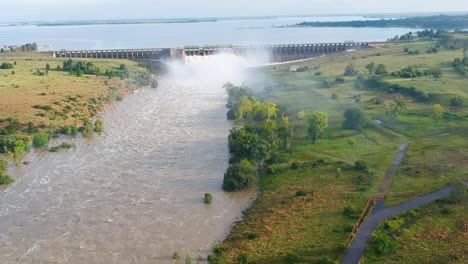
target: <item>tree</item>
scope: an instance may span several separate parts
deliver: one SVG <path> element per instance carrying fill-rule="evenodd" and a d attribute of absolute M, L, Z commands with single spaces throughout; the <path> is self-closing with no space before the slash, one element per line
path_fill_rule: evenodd
<path fill-rule="evenodd" d="M 46 71 L 52 70 L 51 69 L 51 67 L 49 63 L 47 63 L 46 66 Z"/>
<path fill-rule="evenodd" d="M 370 62 L 372 63 L 366 65 L 365 67 L 368 71 L 370 76 L 373 76 L 375 74 L 376 70 L 376 66 L 374 62 Z"/>
<path fill-rule="evenodd" d="M 98 118 L 95 122 L 94 126 L 94 130 L 96 133 L 100 133 L 104 132 L 104 125 L 103 120 L 99 119 Z"/>
<path fill-rule="evenodd" d="M 347 109 L 344 113 L 344 117 L 345 119 L 343 123 L 343 128 L 348 129 L 354 129 L 359 130 L 363 129 L 366 125 L 367 123 L 367 119 L 364 112 L 359 108 L 354 107 Z"/>
<path fill-rule="evenodd" d="M 126 65 L 124 64 L 120 64 L 119 69 L 119 70 L 123 71 L 127 69 Z"/>
<path fill-rule="evenodd" d="M 93 122 L 92 124 L 91 120 L 85 119 L 83 122 L 83 124 L 82 133 L 85 138 L 91 138 L 93 135 L 94 128 L 93 127 Z"/>
<path fill-rule="evenodd" d="M 432 117 L 438 124 L 438 122 L 443 116 L 446 110 L 445 109 L 442 105 L 438 104 L 434 104 L 432 107 Z"/>
<path fill-rule="evenodd" d="M 385 103 L 386 113 L 387 115 L 391 114 L 395 117 L 402 112 L 402 111 L 407 109 L 407 105 L 412 101 L 406 99 L 402 96 L 397 96 L 393 101 Z"/>
<path fill-rule="evenodd" d="M 441 68 L 436 68 L 431 71 L 434 78 L 436 79 L 440 79 L 441 75 L 442 75 L 442 71 Z"/>
<path fill-rule="evenodd" d="M 383 64 L 378 64 L 376 70 L 375 69 L 375 74 L 380 76 L 384 75 L 387 75 L 388 73 L 388 72 L 385 65 Z"/>
<path fill-rule="evenodd" d="M 352 76 L 356 75 L 358 71 L 355 68 L 354 64 L 350 62 L 345 69 L 344 76 Z"/>
<path fill-rule="evenodd" d="M 463 104 L 463 100 L 460 96 L 456 96 L 450 99 L 450 104 L 453 108 L 457 109 L 460 108 Z"/>
<path fill-rule="evenodd" d="M 239 191 L 246 188 L 251 186 L 257 182 L 257 169 L 249 161 L 244 159 L 240 161 L 240 162 L 230 166 L 224 176 L 223 183 L 223 189 L 228 192 Z"/>
<path fill-rule="evenodd" d="M 41 148 L 45 146 L 49 143 L 49 137 L 47 134 L 43 133 L 38 133 L 33 136 L 33 146 L 36 148 Z"/>
<path fill-rule="evenodd" d="M 317 140 L 321 137 L 324 131 L 328 126 L 328 113 L 324 112 L 313 112 L 308 118 L 308 132 L 310 139 L 311 139 L 313 144 L 315 144 Z"/>

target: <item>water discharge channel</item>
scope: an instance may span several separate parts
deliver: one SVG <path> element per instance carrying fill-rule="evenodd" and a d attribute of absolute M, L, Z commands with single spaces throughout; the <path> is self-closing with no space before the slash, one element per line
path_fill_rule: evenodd
<path fill-rule="evenodd" d="M 198 255 L 207 256 L 215 240 L 222 240 L 234 222 L 240 219 L 241 213 L 253 198 L 254 191 L 232 194 L 224 193 L 221 189 L 222 178 L 228 163 L 227 137 L 231 124 L 226 120 L 225 93 L 221 86 L 225 78 L 236 78 L 240 76 L 226 76 L 218 70 L 214 73 L 212 66 L 201 67 L 206 78 L 184 78 L 190 75 L 196 76 L 199 69 L 178 66 L 175 75 L 161 79 L 159 89 L 144 89 L 109 107 L 102 115 L 105 122 L 105 133 L 89 141 L 80 138 L 74 139 L 77 148 L 56 153 L 34 151 L 25 157 L 31 164 L 20 166 L 11 172 L 17 181 L 0 193 L 0 263 L 172 263 L 172 253 L 177 250 L 183 258 L 188 251 L 195 259 Z M 202 198 L 205 192 L 213 193 L 214 199 L 212 205 L 205 205 Z M 238 75 L 231 68 L 225 72 Z"/>

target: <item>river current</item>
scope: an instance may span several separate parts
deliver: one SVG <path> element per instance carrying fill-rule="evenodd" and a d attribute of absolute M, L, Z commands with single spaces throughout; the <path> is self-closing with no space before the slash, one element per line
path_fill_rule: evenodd
<path fill-rule="evenodd" d="M 0 263 L 172 263 L 172 253 L 177 250 L 183 259 L 188 252 L 195 260 L 200 254 L 204 257 L 209 254 L 214 242 L 223 239 L 233 223 L 241 218 L 241 213 L 253 198 L 254 191 L 231 194 L 223 192 L 221 188 L 223 175 L 228 164 L 227 138 L 231 124 L 226 120 L 225 93 L 220 83 L 204 83 L 203 79 L 189 80 L 169 76 L 159 81 L 158 89 L 142 89 L 110 107 L 101 115 L 105 122 L 105 134 L 95 136 L 91 141 L 79 138 L 72 140 L 77 144 L 76 148 L 58 153 L 34 151 L 25 157 L 30 165 L 21 165 L 10 172 L 17 181 L 0 193 Z M 210 193 L 214 195 L 213 203 L 207 206 L 203 202 L 203 193 Z M 54 144 L 64 140 L 71 141 L 67 138 L 59 138 Z M 187 74 L 194 73 L 187 69 L 181 69 Z"/>

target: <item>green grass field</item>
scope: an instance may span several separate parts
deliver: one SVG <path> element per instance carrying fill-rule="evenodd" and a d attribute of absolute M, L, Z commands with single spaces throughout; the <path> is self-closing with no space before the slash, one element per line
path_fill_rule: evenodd
<path fill-rule="evenodd" d="M 272 175 L 262 175 L 260 183 L 261 195 L 245 215 L 245 220 L 236 226 L 221 246 L 219 256 L 228 263 L 238 263 L 237 257 L 242 253 L 249 257 L 251 263 L 325 263 L 329 263 L 340 258 L 349 232 L 356 219 L 343 216 L 342 211 L 346 205 L 353 205 L 359 213 L 369 197 L 377 192 L 380 181 L 394 156 L 399 145 L 403 143 L 410 143 L 408 157 L 393 177 L 388 190 L 387 205 L 394 205 L 441 188 L 457 180 L 468 180 L 468 167 L 466 150 L 468 146 L 468 111 L 466 105 L 468 101 L 467 78 L 458 74 L 450 65 L 454 58 L 462 57 L 462 50 L 440 50 L 435 54 L 426 53 L 433 43 L 429 42 L 417 42 L 379 47 L 342 54 L 335 54 L 306 61 L 269 67 L 259 70 L 266 76 L 272 77 L 268 83 L 253 82 L 248 85 L 255 90 L 262 92 L 264 98 L 287 108 L 290 113 L 320 111 L 329 112 L 329 125 L 324 138 L 314 145 L 307 139 L 305 121 L 298 121 L 294 142 L 289 164 L 275 165 Z M 422 103 L 412 98 L 406 109 L 396 117 L 387 115 L 383 102 L 392 101 L 398 94 L 376 89 L 366 89 L 356 85 L 356 77 L 342 77 L 345 68 L 351 61 L 362 75 L 367 73 L 365 65 L 372 62 L 385 64 L 389 72 L 400 70 L 410 65 L 416 65 L 421 69 L 442 68 L 442 77 L 438 79 L 429 76 L 406 79 L 387 76 L 384 80 L 389 83 L 411 83 L 411 87 L 439 95 L 440 101 Z M 346 130 L 342 129 L 343 113 L 350 106 L 362 108 L 368 116 L 370 125 L 362 131 Z M 432 104 L 439 103 L 449 109 L 448 99 L 456 95 L 462 96 L 466 106 L 450 113 L 450 118 L 441 120 L 437 123 L 431 118 Z M 352 164 L 358 160 L 365 160 L 369 165 L 373 177 L 351 169 L 344 169 L 338 174 L 337 168 Z M 404 47 L 420 50 L 420 55 L 408 55 L 403 52 Z M 289 72 L 291 65 L 310 68 L 305 72 Z M 456 221 L 456 216 L 441 215 L 444 221 Z M 338 76 L 346 79 L 342 85 L 333 82 Z M 332 83 L 332 88 L 322 88 L 324 80 Z M 437 247 L 439 243 L 425 242 L 428 248 Z M 296 169 L 290 168 L 293 161 L 303 165 Z M 326 164 L 314 166 L 317 160 L 324 160 Z M 305 191 L 306 196 L 296 196 L 297 191 Z M 430 221 L 434 226 L 439 227 L 438 221 Z M 355 102 L 355 96 L 360 96 L 360 102 Z M 417 248 L 408 248 L 409 253 Z M 422 236 L 413 239 L 426 239 Z M 375 104 L 377 98 L 381 103 Z"/>

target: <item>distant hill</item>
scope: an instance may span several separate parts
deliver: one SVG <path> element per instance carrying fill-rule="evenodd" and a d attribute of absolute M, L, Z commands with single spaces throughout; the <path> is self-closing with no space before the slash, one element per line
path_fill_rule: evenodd
<path fill-rule="evenodd" d="M 438 15 L 440 16 L 416 17 L 412 17 L 396 19 L 367 20 L 347 21 L 323 22 L 303 22 L 290 26 L 293 27 L 393 27 L 416 28 L 439 29 L 468 29 L 468 15 L 451 16 L 445 15 Z"/>

